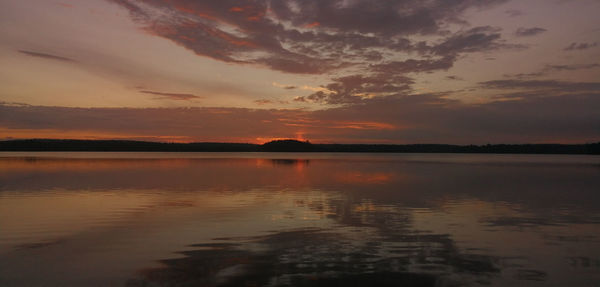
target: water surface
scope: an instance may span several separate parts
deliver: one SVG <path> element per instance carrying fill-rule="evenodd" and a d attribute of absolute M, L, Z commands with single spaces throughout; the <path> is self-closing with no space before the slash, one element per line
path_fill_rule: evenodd
<path fill-rule="evenodd" d="M 398 286 L 596 286 L 600 276 L 600 156 L 544 155 L 386 154 L 234 153 L 76 153 L 0 153 L 0 286 L 336 286 L 390 285 Z"/>

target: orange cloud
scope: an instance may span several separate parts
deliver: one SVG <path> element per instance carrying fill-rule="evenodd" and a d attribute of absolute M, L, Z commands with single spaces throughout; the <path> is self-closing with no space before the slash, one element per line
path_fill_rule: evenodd
<path fill-rule="evenodd" d="M 203 18 L 211 20 L 215 20 L 215 21 L 219 20 L 218 18 L 208 13 L 202 12 L 200 12 L 195 9 L 188 7 L 186 7 L 180 4 L 174 4 L 174 8 L 179 11 L 182 12 L 195 15 Z"/>
<path fill-rule="evenodd" d="M 216 29 L 208 29 L 205 31 L 214 36 L 224 40 L 234 45 L 241 46 L 251 47 L 253 48 L 257 46 L 257 45 L 253 43 L 231 35 L 220 30 Z"/>
<path fill-rule="evenodd" d="M 315 22 L 310 23 L 305 25 L 304 27 L 307 28 L 312 28 L 320 26 L 320 23 L 315 21 Z"/>

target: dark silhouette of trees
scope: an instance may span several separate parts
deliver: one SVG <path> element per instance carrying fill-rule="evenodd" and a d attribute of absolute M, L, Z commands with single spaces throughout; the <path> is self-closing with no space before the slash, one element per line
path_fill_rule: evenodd
<path fill-rule="evenodd" d="M 262 151 L 271 152 L 312 152 L 317 151 L 317 145 L 314 145 L 307 141 L 301 141 L 288 139 L 286 140 L 277 140 L 268 142 L 262 145 L 261 148 Z"/>
<path fill-rule="evenodd" d="M 0 141 L 0 151 L 142 151 L 149 152 L 153 151 L 174 152 L 354 152 L 377 153 L 501 153 L 524 154 L 600 154 L 600 143 L 580 144 L 521 144 L 465 145 L 425 144 L 397 145 L 385 144 L 313 144 L 307 141 L 287 140 L 276 140 L 261 145 L 246 143 L 172 143 L 137 141 L 115 140 L 26 139 L 28 140 L 10 140 Z"/>

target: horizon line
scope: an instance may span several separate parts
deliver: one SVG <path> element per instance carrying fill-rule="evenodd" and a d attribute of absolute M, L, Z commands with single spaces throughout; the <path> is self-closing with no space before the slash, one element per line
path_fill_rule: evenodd
<path fill-rule="evenodd" d="M 215 141 L 193 141 L 187 142 L 165 141 L 140 140 L 134 139 L 91 139 L 69 138 L 6 138 L 4 139 L 0 139 L 0 142 L 19 141 L 87 141 L 94 142 L 92 141 L 136 142 L 145 143 L 168 144 L 178 144 L 182 145 L 191 144 L 200 144 L 204 143 L 209 144 L 243 144 L 260 146 L 268 143 L 286 141 L 293 141 L 303 143 L 308 143 L 314 145 L 383 145 L 396 146 L 419 145 L 436 145 L 459 146 L 465 147 L 470 146 L 483 146 L 506 145 L 563 145 L 568 146 L 600 144 L 600 140 L 598 141 L 577 143 L 560 143 L 556 142 L 536 143 L 496 143 L 474 144 L 462 144 L 440 143 L 350 143 L 320 142 L 312 142 L 307 139 L 302 140 L 291 138 L 279 138 L 261 143 L 241 142 Z"/>

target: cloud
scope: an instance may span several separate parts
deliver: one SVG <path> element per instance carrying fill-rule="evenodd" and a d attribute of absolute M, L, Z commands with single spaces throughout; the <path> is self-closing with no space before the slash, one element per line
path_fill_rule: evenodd
<path fill-rule="evenodd" d="M 519 36 L 520 37 L 525 37 L 534 36 L 538 35 L 547 31 L 547 29 L 537 27 L 527 28 L 520 27 L 515 31 L 515 35 Z"/>
<path fill-rule="evenodd" d="M 527 80 L 511 79 L 509 80 L 499 80 L 487 81 L 479 83 L 482 87 L 489 89 L 528 89 L 549 90 L 562 91 L 570 93 L 579 92 L 600 92 L 600 82 L 572 82 L 553 80 Z"/>
<path fill-rule="evenodd" d="M 343 0 L 288 0 L 202 1 L 180 0 L 166 1 L 144 0 L 109 0 L 128 10 L 131 17 L 146 32 L 169 40 L 198 55 L 233 64 L 258 66 L 287 73 L 329 75 L 331 82 L 320 87 L 295 86 L 272 84 L 285 89 L 311 90 L 311 94 L 294 98 L 296 102 L 331 105 L 344 105 L 361 104 L 373 98 L 411 93 L 414 74 L 435 72 L 451 69 L 456 61 L 466 54 L 525 47 L 508 43 L 502 39 L 501 28 L 489 26 L 469 27 L 462 14 L 472 8 L 483 9 L 503 4 L 507 0 L 443 0 L 421 1 L 389 0 L 376 2 L 364 0 L 347 1 Z"/>
<path fill-rule="evenodd" d="M 575 100 L 583 95 L 588 96 L 600 96 L 600 82 L 574 82 L 554 80 L 531 80 L 524 77 L 520 78 L 505 80 L 497 80 L 482 82 L 478 83 L 482 89 L 502 90 L 501 94 L 494 94 L 491 98 L 495 100 L 521 100 L 535 98 L 542 98 L 571 97 Z"/>
<path fill-rule="evenodd" d="M 19 50 L 17 51 L 28 56 L 41 58 L 66 62 L 77 62 L 76 60 L 69 58 L 61 56 L 54 55 L 45 53 L 29 51 L 25 50 Z"/>
<path fill-rule="evenodd" d="M 412 91 L 413 80 L 405 75 L 412 73 L 429 73 L 434 71 L 450 69 L 461 53 L 480 52 L 498 49 L 507 45 L 498 41 L 500 38 L 499 29 L 488 26 L 481 26 L 453 34 L 437 45 L 429 46 L 425 45 L 420 47 L 421 53 L 430 53 L 435 57 L 424 59 L 409 59 L 402 61 L 392 61 L 375 64 L 369 64 L 365 69 L 365 73 L 360 75 L 350 75 L 332 79 L 333 82 L 324 86 L 328 90 L 322 91 L 317 91 L 309 96 L 296 98 L 295 101 L 328 104 L 357 104 L 372 98 L 400 94 L 405 94 Z"/>
<path fill-rule="evenodd" d="M 290 21 L 294 25 L 303 25 L 318 22 L 320 27 L 343 31 L 363 33 L 375 33 L 381 35 L 388 35 L 431 34 L 439 31 L 443 20 L 458 20 L 459 15 L 467 9 L 475 7 L 481 8 L 506 2 L 493 0 L 479 1 L 466 0 L 448 1 L 437 0 L 425 2 L 387 1 L 380 1 L 376 3 L 364 0 L 360 1 L 332 1 L 312 0 L 304 1 L 285 0 L 281 1 L 271 1 L 270 6 L 276 17 L 282 20 Z"/>
<path fill-rule="evenodd" d="M 598 43 L 597 42 L 591 43 L 581 43 L 573 42 L 568 46 L 563 49 L 565 51 L 569 51 L 584 50 L 596 47 L 598 46 Z"/>
<path fill-rule="evenodd" d="M 535 72 L 527 73 L 510 74 L 506 74 L 505 77 L 509 78 L 513 78 L 521 80 L 529 78 L 534 78 L 538 77 L 545 76 L 553 72 L 572 71 L 584 70 L 591 69 L 600 68 L 600 64 L 596 63 L 589 64 L 547 64 L 541 69 Z"/>
<path fill-rule="evenodd" d="M 505 13 L 510 17 L 516 17 L 521 16 L 526 14 L 523 11 L 515 9 L 510 9 L 505 11 Z"/>
<path fill-rule="evenodd" d="M 302 74 L 322 74 L 354 67 L 386 62 L 398 55 L 414 52 L 423 57 L 437 56 L 447 59 L 454 59 L 455 54 L 489 50 L 508 46 L 499 42 L 500 36 L 497 29 L 489 27 L 478 27 L 446 38 L 448 23 L 467 23 L 462 17 L 463 12 L 471 8 L 481 9 L 505 3 L 507 0 L 460 0 L 452 1 L 438 0 L 409 3 L 403 0 L 378 1 L 375 5 L 372 1 L 312 0 L 201 1 L 181 0 L 165 1 L 143 0 L 109 0 L 128 10 L 133 20 L 143 27 L 146 32 L 169 40 L 199 55 L 229 63 L 258 65 L 282 72 Z M 429 36 L 430 42 L 410 40 L 414 36 Z"/>
<path fill-rule="evenodd" d="M 546 65 L 545 70 L 566 71 L 572 71 L 589 69 L 600 68 L 600 64 L 596 63 L 591 63 L 593 64 L 578 64 L 558 65 Z"/>
<path fill-rule="evenodd" d="M 502 48 L 521 48 L 520 46 L 507 44 L 500 41 L 501 37 L 500 33 L 501 29 L 489 26 L 478 26 L 465 31 L 459 32 L 446 39 L 441 43 L 431 48 L 435 54 L 449 56 L 453 56 L 459 53 L 467 53 L 488 51 L 495 50 Z"/>
<path fill-rule="evenodd" d="M 289 104 L 289 102 L 287 101 L 276 100 L 262 99 L 259 99 L 254 101 L 254 103 L 258 105 L 276 104 Z"/>
<path fill-rule="evenodd" d="M 451 68 L 458 57 L 462 53 L 483 52 L 509 46 L 499 41 L 500 37 L 499 29 L 488 26 L 481 26 L 453 34 L 440 43 L 432 46 L 423 45 L 418 49 L 423 53 L 429 53 L 433 56 L 425 59 L 409 59 L 402 61 L 393 61 L 370 64 L 366 67 L 364 74 L 333 78 L 333 83 L 323 86 L 329 91 L 318 91 L 306 97 L 299 97 L 294 100 L 302 102 L 312 102 L 328 104 L 357 104 L 374 97 L 387 96 L 397 94 L 405 94 L 411 91 L 413 80 L 405 75 L 412 73 L 428 73 L 441 70 L 447 70 Z"/>
<path fill-rule="evenodd" d="M 140 93 L 155 95 L 161 96 L 158 99 L 182 100 L 187 100 L 185 101 L 202 98 L 200 96 L 192 95 L 194 94 L 174 93 L 170 93 L 151 91 L 145 90 L 141 90 Z"/>
<path fill-rule="evenodd" d="M 398 95 L 372 98 L 364 101 L 359 105 L 346 105 L 325 110 L 214 108 L 82 108 L 0 105 L 0 127 L 4 136 L 21 137 L 36 137 L 36 133 L 46 135 L 53 131 L 57 138 L 64 134 L 120 136 L 119 138 L 168 136 L 197 141 L 216 141 L 259 142 L 258 138 L 295 138 L 298 133 L 314 142 L 449 143 L 466 144 L 544 142 L 591 142 L 600 140 L 600 84 L 595 85 L 548 81 L 517 84 L 528 89 L 507 89 L 507 93 L 542 94 L 540 87 L 561 87 L 558 91 L 546 90 L 543 96 L 524 96 L 519 99 L 473 104 L 467 104 L 447 98 L 445 94 Z M 489 83 L 490 86 L 505 86 L 513 83 Z M 569 92 L 573 87 L 579 90 Z"/>
<path fill-rule="evenodd" d="M 369 64 L 364 67 L 364 73 L 359 75 L 349 75 L 332 79 L 332 83 L 323 86 L 326 90 L 317 92 L 305 97 L 297 97 L 294 101 L 337 105 L 342 104 L 358 104 L 373 98 L 394 95 L 403 95 L 411 92 L 413 81 L 407 74 L 426 73 L 442 70 L 447 70 L 451 68 L 458 57 L 464 53 L 484 52 L 504 48 L 514 48 L 518 46 L 507 44 L 501 41 L 500 29 L 488 26 L 481 26 L 462 31 L 456 32 L 445 38 L 441 42 L 431 45 L 423 44 L 415 46 L 416 51 L 428 57 L 420 59 L 409 59 L 401 61 L 385 61 L 375 64 Z"/>
<path fill-rule="evenodd" d="M 405 92 L 411 90 L 409 85 L 413 83 L 412 79 L 396 74 L 387 74 L 379 73 L 371 76 L 355 75 L 346 76 L 332 79 L 334 82 L 324 86 L 322 90 L 317 91 L 305 97 L 298 97 L 293 100 L 300 102 L 310 102 L 328 104 L 358 104 L 372 98 Z"/>
<path fill-rule="evenodd" d="M 272 100 L 264 99 L 258 99 L 260 100 L 255 100 L 254 102 L 259 105 L 272 104 L 273 102 Z"/>
<path fill-rule="evenodd" d="M 281 84 L 276 82 L 274 82 L 271 84 L 275 87 L 283 88 L 284 89 L 289 90 L 296 89 L 297 87 L 297 86 Z"/>
<path fill-rule="evenodd" d="M 465 80 L 461 77 L 454 75 L 449 75 L 451 76 L 446 76 L 446 79 L 450 80 L 459 81 L 463 81 Z"/>
<path fill-rule="evenodd" d="M 420 60 L 410 59 L 403 61 L 396 61 L 388 62 L 380 64 L 370 65 L 370 70 L 376 73 L 385 74 L 405 74 L 410 73 L 429 72 L 439 70 L 446 70 L 452 67 L 455 60 L 455 56 L 448 56 L 438 59 L 430 59 Z"/>

